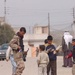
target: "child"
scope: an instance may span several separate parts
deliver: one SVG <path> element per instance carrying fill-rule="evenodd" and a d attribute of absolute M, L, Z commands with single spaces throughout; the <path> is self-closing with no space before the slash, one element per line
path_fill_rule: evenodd
<path fill-rule="evenodd" d="M 12 65 L 12 75 L 15 75 L 16 69 L 17 66 L 15 60 L 14 62 L 13 51 L 10 46 L 9 46 L 6 53 L 6 61 L 9 61 L 9 57 Z"/>
<path fill-rule="evenodd" d="M 49 60 L 49 64 L 47 66 L 47 75 L 49 75 L 51 69 L 51 75 L 57 75 L 57 70 L 56 72 L 57 67 L 56 60 L 57 60 L 56 55 L 56 49 L 54 45 L 52 44 L 53 38 L 50 34 L 47 38 L 48 42 L 48 46 L 46 48 L 47 54 L 48 52 Z"/>
<path fill-rule="evenodd" d="M 65 57 L 68 58 L 69 58 L 73 56 L 73 64 L 72 71 L 72 75 L 75 75 L 75 39 L 72 40 L 73 50 L 71 54 L 70 52 L 70 54 Z"/>
<path fill-rule="evenodd" d="M 39 75 L 47 75 L 47 66 L 49 62 L 49 59 L 47 53 L 43 50 L 45 50 L 45 46 L 43 45 L 41 45 L 39 46 L 40 52 L 38 56 L 37 62 L 38 62 L 39 71 Z"/>

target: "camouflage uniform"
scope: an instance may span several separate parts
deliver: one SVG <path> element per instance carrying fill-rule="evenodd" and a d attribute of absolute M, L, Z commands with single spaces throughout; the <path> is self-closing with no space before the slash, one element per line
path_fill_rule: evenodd
<path fill-rule="evenodd" d="M 17 67 L 15 75 L 21 75 L 25 67 L 24 65 L 24 61 L 18 61 L 17 64 L 18 67 Z"/>
<path fill-rule="evenodd" d="M 20 47 L 20 43 L 19 40 L 20 42 L 20 37 L 16 35 L 15 34 L 12 40 L 11 40 L 9 44 L 13 51 L 14 59 L 17 65 L 16 71 L 15 75 L 21 75 L 25 67 L 23 59 L 23 55 L 22 51 L 18 50 L 19 45 Z"/>

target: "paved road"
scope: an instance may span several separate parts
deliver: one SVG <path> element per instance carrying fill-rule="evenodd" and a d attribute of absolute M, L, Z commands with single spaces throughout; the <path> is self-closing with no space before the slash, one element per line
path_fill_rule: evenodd
<path fill-rule="evenodd" d="M 27 58 L 27 60 L 25 64 L 26 67 L 24 68 L 26 68 L 23 73 L 22 75 L 38 75 L 38 69 L 36 61 L 36 58 Z M 61 57 L 62 56 L 58 57 L 57 66 L 57 75 L 72 75 L 71 72 L 72 68 L 67 67 L 67 68 L 62 67 L 63 62 L 62 64 L 63 60 L 62 62 L 63 58 Z M 10 61 L 8 62 L 4 61 L 0 61 L 0 75 L 11 75 L 11 67 L 12 69 Z"/>

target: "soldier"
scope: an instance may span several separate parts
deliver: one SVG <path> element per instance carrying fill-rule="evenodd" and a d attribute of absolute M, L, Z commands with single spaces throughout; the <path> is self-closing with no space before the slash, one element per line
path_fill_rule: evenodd
<path fill-rule="evenodd" d="M 22 39 L 23 39 L 25 32 L 26 34 L 26 29 L 23 27 L 21 27 L 19 32 L 15 35 L 14 36 L 12 40 L 10 41 L 9 46 L 12 48 L 15 62 L 16 62 L 17 66 L 15 75 L 21 75 L 25 67 L 23 59 L 23 55 L 26 54 L 27 54 L 27 52 L 23 52 L 23 43 Z"/>

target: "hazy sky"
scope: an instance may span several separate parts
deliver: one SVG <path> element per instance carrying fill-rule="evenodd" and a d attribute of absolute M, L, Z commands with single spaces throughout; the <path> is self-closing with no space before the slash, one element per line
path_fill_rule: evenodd
<path fill-rule="evenodd" d="M 7 2 L 6 1 L 7 10 L 6 21 L 12 25 L 13 26 L 29 26 L 37 24 L 42 25 L 47 25 L 48 20 L 47 22 L 48 13 L 50 13 L 50 22 L 52 23 L 49 23 L 53 26 L 57 26 L 56 27 L 58 26 L 60 27 L 60 26 L 65 24 L 65 25 L 69 26 L 68 25 L 72 23 L 73 18 L 73 14 L 72 10 L 73 12 L 73 7 L 75 7 L 75 0 L 6 0 Z M 4 0 L 0 0 L 0 16 L 4 16 Z"/>

